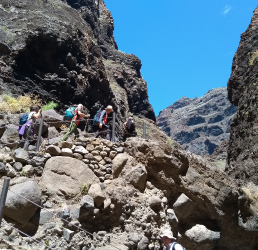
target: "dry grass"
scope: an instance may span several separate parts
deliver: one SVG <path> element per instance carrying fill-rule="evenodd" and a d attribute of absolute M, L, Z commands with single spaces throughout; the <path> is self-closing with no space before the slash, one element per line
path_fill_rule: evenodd
<path fill-rule="evenodd" d="M 254 51 L 256 52 L 251 53 L 251 57 L 249 62 L 249 66 L 252 66 L 254 61 L 258 56 L 258 50 Z"/>
<path fill-rule="evenodd" d="M 1 95 L 0 98 L 0 111 L 2 111 L 14 113 L 24 112 L 28 112 L 30 111 L 30 107 L 34 105 L 42 106 L 42 103 L 38 96 L 30 95 L 20 96 L 16 98 L 9 95 Z"/>
<path fill-rule="evenodd" d="M 247 185 L 242 187 L 242 189 L 243 191 L 250 200 L 251 202 L 251 207 L 254 211 L 258 212 L 258 185 L 257 187 L 254 183 L 250 182 Z"/>

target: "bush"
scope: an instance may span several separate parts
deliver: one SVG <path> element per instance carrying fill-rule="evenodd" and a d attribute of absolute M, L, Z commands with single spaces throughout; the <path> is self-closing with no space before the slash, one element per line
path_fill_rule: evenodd
<path fill-rule="evenodd" d="M 5 94 L 1 96 L 0 103 L 0 111 L 4 111 L 14 113 L 18 113 L 22 111 L 25 112 L 29 112 L 31 106 L 36 105 L 40 106 L 43 104 L 42 103 L 38 96 L 32 95 L 30 95 L 20 96 L 16 98 Z"/>
<path fill-rule="evenodd" d="M 56 108 L 58 105 L 58 104 L 52 101 L 42 107 L 42 111 L 49 110 Z"/>

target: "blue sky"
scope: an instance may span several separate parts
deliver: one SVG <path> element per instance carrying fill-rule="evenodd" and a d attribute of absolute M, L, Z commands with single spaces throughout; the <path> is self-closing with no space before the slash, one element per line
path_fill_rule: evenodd
<path fill-rule="evenodd" d="M 203 96 L 208 90 L 219 87 L 226 87 L 231 73 L 232 60 L 240 42 L 240 37 L 241 33 L 245 32 L 251 20 L 254 11 L 257 6 L 257 0 L 176 0 L 104 0 L 114 19 L 115 29 L 114 34 L 119 50 L 127 53 L 134 54 L 140 58 L 142 62 L 142 67 L 141 71 L 143 78 L 147 81 L 149 100 L 153 107 L 156 115 L 163 109 L 167 107 L 184 96 L 191 98 Z"/>

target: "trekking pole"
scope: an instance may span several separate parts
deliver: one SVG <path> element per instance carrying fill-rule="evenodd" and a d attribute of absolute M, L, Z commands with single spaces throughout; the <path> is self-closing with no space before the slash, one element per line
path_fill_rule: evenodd
<path fill-rule="evenodd" d="M 1 195 L 0 202 L 0 225 L 1 227 L 1 223 L 3 215 L 3 211 L 5 204 L 8 190 L 9 186 L 10 178 L 4 178 L 4 182 Z"/>
<path fill-rule="evenodd" d="M 146 136 L 146 125 L 144 121 L 143 123 L 143 137 L 145 140 Z"/>
<path fill-rule="evenodd" d="M 86 123 L 85 126 L 84 131 L 89 132 L 87 131 L 88 129 L 88 119 L 86 119 Z"/>
<path fill-rule="evenodd" d="M 116 141 L 115 140 L 115 112 L 113 112 L 112 128 L 112 142 Z"/>
<path fill-rule="evenodd" d="M 43 118 L 41 113 L 41 117 L 40 124 L 38 134 L 36 148 L 36 152 L 38 152 L 39 148 L 39 147 L 41 136 L 43 124 Z"/>

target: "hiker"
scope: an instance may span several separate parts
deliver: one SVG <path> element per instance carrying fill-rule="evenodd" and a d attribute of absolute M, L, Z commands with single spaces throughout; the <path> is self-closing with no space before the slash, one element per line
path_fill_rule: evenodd
<path fill-rule="evenodd" d="M 173 235 L 172 231 L 170 229 L 166 229 L 161 232 L 160 236 L 165 246 L 166 246 L 166 250 L 185 250 L 185 248 L 183 246 L 176 242 L 176 238 Z"/>
<path fill-rule="evenodd" d="M 23 149 L 28 150 L 29 145 L 29 141 L 32 139 L 34 132 L 34 123 L 37 121 L 35 120 L 41 117 L 42 110 L 37 106 L 33 106 L 30 108 L 30 112 L 27 119 L 26 123 L 21 126 L 19 130 L 19 136 L 21 140 L 22 136 L 25 140 L 24 146 Z"/>
<path fill-rule="evenodd" d="M 77 128 L 77 127 L 80 122 L 81 117 L 89 118 L 90 116 L 91 115 L 87 115 L 83 113 L 82 114 L 83 106 L 84 105 L 80 104 L 75 108 L 74 112 L 75 114 L 71 121 L 70 126 L 68 131 L 61 140 L 62 141 L 66 141 L 69 135 L 71 135 L 73 132 L 75 135 L 74 139 L 78 138 L 79 136 L 79 132 Z"/>
<path fill-rule="evenodd" d="M 102 110 L 99 116 L 99 120 L 98 124 L 93 126 L 93 130 L 96 131 L 94 138 L 96 138 L 100 136 L 102 134 L 106 135 L 106 139 L 109 140 L 111 140 L 111 132 L 108 126 L 107 125 L 108 114 L 112 113 L 113 111 L 113 109 L 111 105 L 109 105 L 103 110 Z"/>
<path fill-rule="evenodd" d="M 123 124 L 124 130 L 123 140 L 124 142 L 127 138 L 136 136 L 137 134 L 134 119 L 133 121 L 133 117 L 129 117 L 127 121 Z"/>

